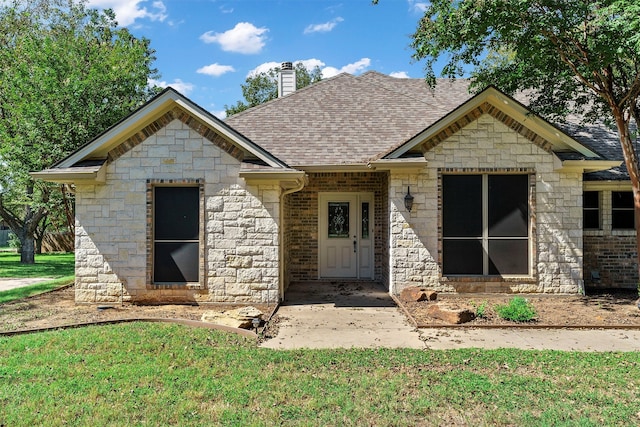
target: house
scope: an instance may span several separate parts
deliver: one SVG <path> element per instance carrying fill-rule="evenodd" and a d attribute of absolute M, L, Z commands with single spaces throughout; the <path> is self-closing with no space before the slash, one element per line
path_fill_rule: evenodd
<path fill-rule="evenodd" d="M 394 295 L 413 285 L 453 292 L 514 292 L 581 293 L 585 287 L 636 287 L 637 275 L 631 190 L 615 132 L 599 126 L 557 126 L 530 112 L 523 104 L 491 87 L 475 95 L 468 94 L 467 80 L 442 81 L 431 91 L 421 79 L 397 79 L 372 71 L 359 76 L 342 74 L 297 91 L 289 85 L 293 70 L 283 66 L 280 97 L 222 121 L 170 88 L 63 160 L 33 176 L 50 181 L 72 184 L 76 193 L 76 301 L 90 304 L 123 300 L 142 303 L 185 302 L 275 302 L 282 299 L 290 283 L 323 280 L 364 280 L 381 282 Z"/>

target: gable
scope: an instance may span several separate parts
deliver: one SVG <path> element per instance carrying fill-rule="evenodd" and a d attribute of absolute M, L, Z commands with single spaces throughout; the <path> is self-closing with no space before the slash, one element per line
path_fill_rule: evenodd
<path fill-rule="evenodd" d="M 484 102 L 456 120 L 452 121 L 449 125 L 436 134 L 426 140 L 419 147 L 421 152 L 423 153 L 432 149 L 456 133 L 469 124 L 477 120 L 484 114 L 488 114 L 518 134 L 530 141 L 535 145 L 547 152 L 552 153 L 553 144 L 538 134 L 499 109 L 487 102 Z"/>
<path fill-rule="evenodd" d="M 106 163 L 108 164 L 114 161 L 118 158 L 146 140 L 168 125 L 172 120 L 179 120 L 190 128 L 222 150 L 226 152 L 241 162 L 245 156 L 245 152 L 236 145 L 232 143 L 204 124 L 180 107 L 176 106 L 152 122 L 118 145 L 111 149 L 106 154 Z"/>
<path fill-rule="evenodd" d="M 289 170 L 287 165 L 264 149 L 169 87 L 148 102 L 94 139 L 48 169 L 32 173 L 33 177 L 53 182 L 67 183 L 76 182 L 104 182 L 105 176 L 104 167 L 146 140 L 173 121 L 178 120 L 210 142 L 239 161 L 261 165 L 266 168 L 280 170 Z"/>
<path fill-rule="evenodd" d="M 569 170 L 587 172 L 607 170 L 620 164 L 620 160 L 610 160 L 606 159 L 547 121 L 534 114 L 517 101 L 492 87 L 489 87 L 453 110 L 433 124 L 403 144 L 382 156 L 380 160 L 411 158 L 429 151 L 486 113 L 546 152 L 554 155 L 557 165 L 557 170 Z"/>

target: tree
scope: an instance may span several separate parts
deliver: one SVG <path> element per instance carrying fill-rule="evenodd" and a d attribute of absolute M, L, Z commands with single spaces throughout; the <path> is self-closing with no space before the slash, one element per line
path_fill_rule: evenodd
<path fill-rule="evenodd" d="M 236 105 L 229 106 L 225 104 L 225 109 L 227 116 L 239 113 L 247 109 L 277 98 L 278 92 L 277 80 L 280 67 L 276 67 L 264 72 L 256 73 L 246 78 L 245 84 L 241 85 L 243 96 L 247 102 L 237 101 Z M 293 66 L 296 73 L 296 87 L 299 89 L 322 80 L 322 72 L 318 66 L 309 71 L 302 63 L 298 62 Z"/>
<path fill-rule="evenodd" d="M 412 37 L 413 59 L 425 61 L 426 79 L 431 86 L 435 84 L 435 65 L 438 58 L 445 53 L 449 55 L 441 74 L 453 78 L 464 75 L 465 67 L 472 67 L 472 88 L 478 91 L 492 83 L 509 94 L 524 90 L 532 91 L 531 109 L 551 119 L 560 120 L 570 113 L 582 115 L 586 120 L 599 120 L 616 127 L 634 194 L 637 249 L 640 261 L 640 174 L 631 123 L 640 124 L 640 3 L 636 0 L 460 0 L 432 0 Z"/>
<path fill-rule="evenodd" d="M 21 262 L 34 263 L 34 238 L 42 233 L 43 220 L 52 219 L 52 210 L 60 203 L 59 190 L 53 185 L 32 179 L 27 173 L 40 170 L 61 159 L 145 102 L 157 89 L 148 87 L 148 78 L 157 77 L 152 65 L 155 58 L 148 40 L 134 38 L 126 28 L 118 28 L 113 12 L 87 9 L 83 0 L 15 0 L 0 5 L 0 166 L 0 215 L 21 242 Z"/>

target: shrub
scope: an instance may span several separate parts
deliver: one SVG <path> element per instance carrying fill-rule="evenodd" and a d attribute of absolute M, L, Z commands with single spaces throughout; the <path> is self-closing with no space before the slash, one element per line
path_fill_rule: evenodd
<path fill-rule="evenodd" d="M 535 309 L 528 300 L 522 297 L 515 297 L 510 300 L 508 304 L 504 305 L 499 305 L 494 308 L 500 318 L 507 320 L 519 322 L 526 322 L 534 320 L 536 318 L 537 314 Z"/>

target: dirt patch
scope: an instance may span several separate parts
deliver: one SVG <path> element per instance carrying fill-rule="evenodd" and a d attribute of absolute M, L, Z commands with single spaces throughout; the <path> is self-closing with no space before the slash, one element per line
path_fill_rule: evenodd
<path fill-rule="evenodd" d="M 584 296 L 576 295 L 523 295 L 535 308 L 537 315 L 534 321 L 525 324 L 542 326 L 575 327 L 585 326 L 590 327 L 640 327 L 640 311 L 636 304 L 638 297 L 637 293 L 630 291 L 615 291 Z M 425 327 L 441 325 L 447 325 L 444 321 L 435 319 L 429 316 L 427 312 L 429 306 L 439 302 L 470 307 L 477 313 L 479 308 L 483 306 L 484 315 L 464 324 L 470 326 L 510 326 L 518 323 L 501 319 L 495 311 L 495 306 L 507 304 L 514 295 L 480 294 L 439 294 L 436 301 L 402 302 L 406 311 L 415 321 L 418 327 Z"/>
<path fill-rule="evenodd" d="M 244 306 L 235 304 L 210 304 L 198 306 L 190 305 L 138 305 L 127 303 L 123 304 L 93 305 L 77 305 L 74 300 L 74 288 L 72 286 L 60 290 L 0 305 L 0 332 L 6 332 L 19 330 L 66 326 L 72 324 L 142 318 L 173 318 L 193 320 L 200 320 L 203 312 L 213 310 L 225 311 Z M 273 311 L 276 306 L 263 304 L 250 304 L 264 313 L 266 319 Z"/>
<path fill-rule="evenodd" d="M 142 318 L 174 318 L 194 320 L 200 320 L 203 312 L 209 310 L 227 311 L 242 305 L 159 305 L 111 304 L 110 308 L 100 309 L 95 305 L 77 305 L 74 301 L 74 287 L 69 287 L 57 291 L 0 305 L 0 332 L 39 328 L 56 327 L 80 323 Z M 570 295 L 525 295 L 537 311 L 537 319 L 527 324 L 543 326 L 577 327 L 581 326 L 594 327 L 640 327 L 640 310 L 636 307 L 637 294 L 633 292 L 614 292 L 584 296 Z M 514 296 L 510 295 L 482 294 L 465 295 L 457 294 L 438 294 L 438 301 L 428 301 L 403 303 L 404 309 L 416 322 L 419 327 L 448 325 L 443 321 L 427 316 L 427 307 L 439 301 L 454 304 L 472 306 L 477 313 L 477 308 L 484 304 L 485 315 L 465 324 L 469 326 L 512 326 L 516 323 L 500 319 L 495 312 L 495 305 L 505 304 Z M 276 314 L 262 332 L 265 339 L 277 335 L 280 319 Z M 273 312 L 275 306 L 256 304 L 254 306 L 265 313 L 265 319 Z"/>

